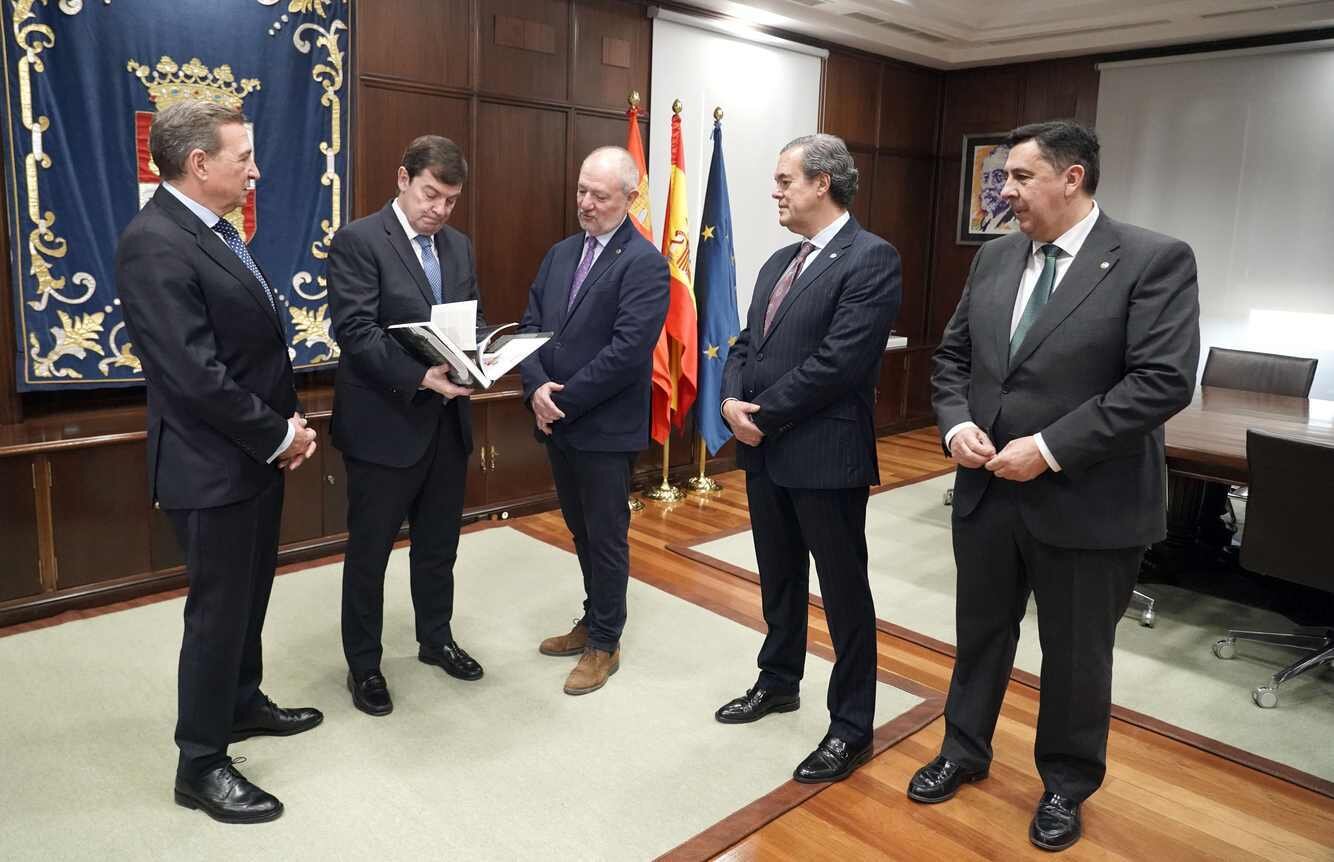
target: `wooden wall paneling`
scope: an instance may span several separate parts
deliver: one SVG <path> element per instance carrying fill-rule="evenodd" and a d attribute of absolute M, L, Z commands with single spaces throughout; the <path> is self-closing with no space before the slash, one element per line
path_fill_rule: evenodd
<path fill-rule="evenodd" d="M 900 253 L 903 270 L 903 299 L 894 328 L 897 334 L 917 338 L 926 335 L 927 283 L 927 260 L 931 230 L 929 215 L 935 159 L 913 158 L 881 154 L 876 161 L 876 180 L 871 221 L 882 231 L 881 236 L 893 244 Z"/>
<path fill-rule="evenodd" d="M 472 28 L 470 0 L 362 0 L 355 9 L 354 18 L 357 74 L 384 75 L 445 86 L 464 87 L 469 86 L 470 54 Z"/>
<path fill-rule="evenodd" d="M 138 442 L 57 452 L 50 454 L 52 516 L 57 573 L 56 586 L 62 589 L 151 571 L 149 527 L 151 507 L 146 477 L 145 442 Z"/>
<path fill-rule="evenodd" d="M 0 487 L 5 491 L 0 494 L 0 602 L 42 592 L 39 561 L 35 466 L 33 458 L 19 457 L 0 458 Z"/>
<path fill-rule="evenodd" d="M 934 340 L 940 337 L 958 303 L 974 256 L 978 245 L 961 245 L 956 242 L 956 228 L 959 203 L 960 155 L 946 156 L 938 162 L 937 213 L 934 231 L 932 269 L 927 316 L 927 337 Z"/>
<path fill-rule="evenodd" d="M 904 397 L 906 382 L 906 351 L 902 350 L 887 351 L 883 356 L 879 380 L 876 390 L 876 398 L 874 416 L 874 424 L 877 429 L 888 427 L 902 420 L 904 416 Z"/>
<path fill-rule="evenodd" d="M 545 100 L 566 101 L 569 96 L 567 91 L 570 56 L 570 9 L 568 0 L 479 0 L 479 30 L 480 90 L 485 93 Z"/>
<path fill-rule="evenodd" d="M 649 78 L 652 25 L 642 7 L 617 0 L 580 0 L 574 4 L 573 72 L 571 100 L 577 105 L 626 110 L 628 91 L 637 90 L 641 96 L 641 110 L 647 114 L 649 107 Z"/>
<path fill-rule="evenodd" d="M 535 422 L 532 414 L 519 398 L 489 401 L 487 405 L 488 418 L 487 433 L 490 449 L 486 486 L 487 503 L 491 504 L 537 496 L 553 492 L 555 487 L 544 445 L 534 438 Z"/>
<path fill-rule="evenodd" d="M 935 154 L 937 146 L 937 130 L 942 89 L 942 73 L 885 63 L 881 89 L 879 147 L 907 153 Z"/>
<path fill-rule="evenodd" d="M 356 190 L 354 201 L 354 217 L 360 217 L 378 210 L 397 194 L 396 178 L 403 152 L 412 140 L 423 134 L 441 134 L 464 146 L 471 173 L 469 183 L 475 182 L 477 156 L 465 149 L 470 138 L 468 101 L 464 98 L 403 89 L 395 86 L 363 81 L 359 86 L 358 95 L 354 182 Z M 469 197 L 465 192 L 451 216 L 451 224 L 463 230 L 470 216 Z"/>
<path fill-rule="evenodd" d="M 905 401 L 906 409 L 906 418 L 911 419 L 932 416 L 931 391 L 932 350 L 916 350 L 907 353 L 906 384 L 907 388 Z"/>
<path fill-rule="evenodd" d="M 858 173 L 858 189 L 850 208 L 853 217 L 864 227 L 879 235 L 884 236 L 874 218 L 873 200 L 875 193 L 875 160 L 874 151 L 860 150 L 850 150 Z"/>
<path fill-rule="evenodd" d="M 1025 74 L 1019 66 L 1006 66 L 947 73 L 944 80 L 943 106 L 940 143 L 940 154 L 945 157 L 961 156 L 963 134 L 1006 132 L 1020 123 L 1025 87 Z"/>
<path fill-rule="evenodd" d="M 482 101 L 478 114 L 478 138 L 483 142 L 474 164 L 474 181 L 477 186 L 477 218 L 473 240 L 483 306 L 487 319 L 494 324 L 518 320 L 526 306 L 529 287 L 547 250 L 565 235 L 565 212 L 573 206 L 573 190 L 565 185 L 567 159 L 565 151 L 567 112 Z"/>
<path fill-rule="evenodd" d="M 1091 126 L 1096 122 L 1096 102 L 1100 75 L 1093 61 L 1088 58 L 1077 58 L 1070 60 L 1063 60 L 1026 64 L 1024 68 L 1026 80 L 1022 115 L 1019 122 L 1024 123 L 1058 119 L 1076 119 Z"/>
<path fill-rule="evenodd" d="M 822 130 L 842 137 L 849 146 L 876 147 L 879 125 L 880 81 L 881 63 L 868 57 L 834 51 L 830 53 L 825 65 L 824 110 Z"/>

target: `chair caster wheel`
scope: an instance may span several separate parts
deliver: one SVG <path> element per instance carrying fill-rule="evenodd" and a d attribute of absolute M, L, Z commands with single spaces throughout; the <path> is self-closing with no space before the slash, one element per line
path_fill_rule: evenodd
<path fill-rule="evenodd" d="M 1275 708 L 1278 704 L 1278 699 L 1276 690 L 1271 687 L 1265 686 L 1261 686 L 1256 688 L 1252 693 L 1253 700 L 1258 707 L 1266 709 L 1270 709 Z"/>
<path fill-rule="evenodd" d="M 1234 639 L 1230 638 L 1223 638 L 1215 642 L 1211 648 L 1216 657 L 1223 660 L 1229 660 L 1234 658 L 1236 652 Z"/>
<path fill-rule="evenodd" d="M 1154 626 L 1156 619 L 1156 612 L 1152 609 L 1146 609 L 1142 614 L 1140 618 L 1140 625 L 1144 627 L 1151 628 Z"/>

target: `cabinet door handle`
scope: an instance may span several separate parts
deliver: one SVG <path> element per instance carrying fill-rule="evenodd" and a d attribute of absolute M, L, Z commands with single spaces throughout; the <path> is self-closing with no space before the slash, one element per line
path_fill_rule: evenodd
<path fill-rule="evenodd" d="M 480 457 L 480 464 L 482 472 L 486 472 L 488 468 L 487 465 L 487 446 L 479 447 Z"/>
<path fill-rule="evenodd" d="M 326 478 L 327 482 L 330 486 L 335 486 L 336 482 L 334 475 L 330 474 L 326 474 Z"/>
<path fill-rule="evenodd" d="M 495 446 L 490 446 L 490 470 L 495 471 L 497 450 Z"/>

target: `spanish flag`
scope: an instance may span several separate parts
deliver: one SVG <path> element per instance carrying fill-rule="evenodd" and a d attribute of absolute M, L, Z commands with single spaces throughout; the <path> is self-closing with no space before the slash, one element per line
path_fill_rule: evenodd
<path fill-rule="evenodd" d="M 629 218 L 644 238 L 652 242 L 652 233 L 648 176 L 641 137 L 637 119 L 640 112 L 636 101 L 627 112 L 628 122 L 628 134 L 626 148 L 632 156 L 639 173 L 638 194 L 629 209 Z"/>
<path fill-rule="evenodd" d="M 671 424 L 681 429 L 686 414 L 694 403 L 697 389 L 698 351 L 697 315 L 692 280 L 685 169 L 678 108 L 673 114 L 671 132 L 671 167 L 661 249 L 669 265 L 670 287 L 670 302 L 664 327 L 654 351 L 651 434 L 660 445 L 666 442 Z"/>

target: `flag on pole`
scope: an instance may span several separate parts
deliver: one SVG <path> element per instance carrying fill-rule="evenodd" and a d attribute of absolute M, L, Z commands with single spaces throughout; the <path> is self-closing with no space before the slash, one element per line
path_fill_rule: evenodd
<path fill-rule="evenodd" d="M 729 197 L 722 147 L 721 111 L 716 111 L 712 135 L 713 148 L 702 213 L 695 274 L 695 294 L 699 310 L 699 349 L 698 393 L 696 416 L 698 427 L 710 454 L 715 454 L 733 434 L 721 415 L 722 374 L 728 353 L 740 330 L 736 294 L 736 274 Z"/>
<path fill-rule="evenodd" d="M 670 424 L 681 428 L 686 414 L 695 400 L 698 362 L 697 343 L 697 316 L 692 284 L 685 169 L 678 102 L 674 106 L 671 131 L 671 164 L 661 250 L 668 262 L 670 279 L 670 300 L 666 320 L 654 353 L 651 427 L 653 439 L 662 444 L 667 440 Z"/>
<path fill-rule="evenodd" d="M 648 177 L 642 141 L 637 120 L 639 113 L 638 104 L 639 98 L 637 92 L 632 94 L 629 108 L 627 112 L 628 126 L 627 149 L 633 158 L 639 174 L 638 195 L 629 207 L 629 218 L 644 238 L 652 242 L 651 214 Z"/>

